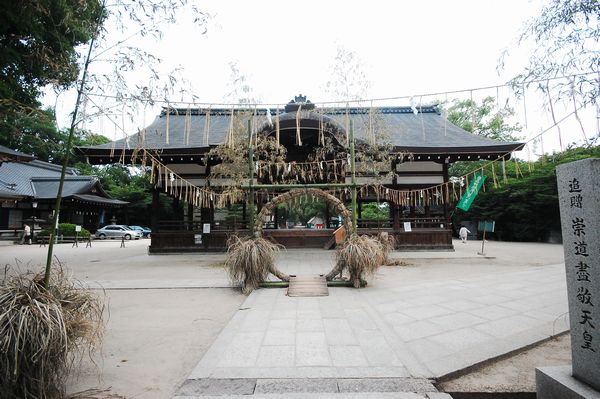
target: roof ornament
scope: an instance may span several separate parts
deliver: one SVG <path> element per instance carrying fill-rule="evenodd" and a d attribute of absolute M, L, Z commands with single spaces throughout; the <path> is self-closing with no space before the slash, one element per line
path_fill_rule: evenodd
<path fill-rule="evenodd" d="M 309 100 L 307 100 L 307 96 L 302 96 L 304 95 L 300 94 L 294 97 L 294 99 L 289 102 L 285 107 L 285 112 L 293 112 L 297 111 L 301 106 L 303 110 L 311 110 L 315 108 L 315 105 Z"/>

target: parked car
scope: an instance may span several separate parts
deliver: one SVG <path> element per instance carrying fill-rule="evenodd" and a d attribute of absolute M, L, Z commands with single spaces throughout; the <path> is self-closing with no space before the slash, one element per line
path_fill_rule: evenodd
<path fill-rule="evenodd" d="M 151 229 L 147 227 L 131 225 L 129 227 L 134 230 L 139 231 L 142 233 L 142 237 L 145 238 L 150 238 L 151 233 Z"/>
<path fill-rule="evenodd" d="M 100 239 L 113 238 L 123 238 L 126 240 L 135 239 L 139 239 L 142 237 L 142 233 L 139 231 L 131 229 L 129 226 L 123 225 L 108 225 L 101 228 L 96 231 L 95 236 Z"/>

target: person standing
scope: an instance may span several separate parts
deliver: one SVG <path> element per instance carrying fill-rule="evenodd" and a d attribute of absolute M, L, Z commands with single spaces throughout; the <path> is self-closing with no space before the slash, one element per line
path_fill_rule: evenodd
<path fill-rule="evenodd" d="M 24 237 L 23 241 L 25 242 L 26 241 L 28 245 L 31 245 L 32 241 L 31 236 L 31 229 L 29 225 L 28 224 L 24 224 L 23 229 L 23 233 Z"/>
<path fill-rule="evenodd" d="M 463 244 L 467 244 L 466 243 L 467 240 L 468 234 L 472 233 L 464 226 L 462 226 L 459 231 L 459 236 Z"/>

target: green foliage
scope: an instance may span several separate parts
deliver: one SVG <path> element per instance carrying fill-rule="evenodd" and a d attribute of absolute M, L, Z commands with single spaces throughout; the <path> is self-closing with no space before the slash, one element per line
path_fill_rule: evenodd
<path fill-rule="evenodd" d="M 5 121 L 7 115 L 37 108 L 38 104 L 37 99 L 41 93 L 41 89 L 47 85 L 62 87 L 72 84 L 77 78 L 79 72 L 77 46 L 89 41 L 96 32 L 97 22 L 101 17 L 101 3 L 97 0 L 20 0 L 3 6 L 0 15 L 0 96 L 3 100 L 0 104 L 0 120 Z"/>
<path fill-rule="evenodd" d="M 57 164 L 62 164 L 65 154 L 65 149 L 68 137 L 68 132 L 58 129 L 56 125 L 54 111 L 49 109 L 30 114 L 16 114 L 7 119 L 0 119 L 0 145 L 36 156 L 40 160 Z M 94 145 L 107 143 L 111 140 L 103 136 L 76 130 L 74 138 L 74 145 Z M 69 164 L 71 165 L 84 160 L 71 154 Z"/>
<path fill-rule="evenodd" d="M 59 234 L 64 236 L 73 237 L 77 234 L 75 230 L 76 226 L 77 225 L 69 223 L 59 223 L 58 228 Z M 86 229 L 82 227 L 78 235 L 82 238 L 87 238 L 90 236 L 90 232 Z M 46 228 L 42 230 L 36 235 L 43 237 L 48 237 L 51 233 L 51 229 Z"/>
<path fill-rule="evenodd" d="M 494 170 L 496 174 L 498 185 L 494 187 L 492 170 L 490 165 L 484 168 L 486 179 L 486 191 L 479 193 L 468 213 L 457 209 L 454 215 L 454 225 L 458 226 L 463 220 L 496 220 L 496 238 L 509 241 L 542 241 L 547 240 L 552 231 L 560 231 L 560 218 L 555 167 L 561 164 L 592 157 L 600 157 L 600 147 L 589 148 L 572 148 L 560 153 L 545 156 L 531 165 L 533 170 L 529 173 L 527 163 L 519 162 L 519 168 L 525 176 L 515 178 L 515 161 L 507 162 L 506 167 L 508 182 L 503 183 L 500 163 L 496 163 Z"/>
<path fill-rule="evenodd" d="M 144 174 L 142 170 L 138 168 L 118 164 L 102 166 L 94 166 L 87 164 L 78 164 L 76 165 L 82 174 L 98 176 L 103 187 L 110 196 L 117 199 L 129 202 L 129 205 L 116 211 L 119 222 L 128 224 L 151 225 L 151 216 L 150 209 L 152 201 L 151 185 L 147 174 Z M 173 199 L 161 193 L 159 198 L 161 219 L 166 220 L 172 220 L 180 217 L 181 209 L 174 209 L 173 204 Z"/>
<path fill-rule="evenodd" d="M 325 220 L 325 210 L 327 205 L 325 200 L 321 198 L 317 198 L 307 197 L 281 204 L 278 205 L 278 213 L 280 221 L 287 221 L 304 225 L 313 217 L 316 216 L 324 220 Z M 336 216 L 331 213 L 330 216 Z"/>
<path fill-rule="evenodd" d="M 522 130 L 521 126 L 518 123 L 513 125 L 509 124 L 508 120 L 515 115 L 515 111 L 507 104 L 501 106 L 496 103 L 496 99 L 492 97 L 485 97 L 481 104 L 469 99 L 459 101 L 455 99 L 447 109 L 449 121 L 465 130 L 487 138 L 503 141 L 516 141 L 520 138 L 514 135 Z"/>
<path fill-rule="evenodd" d="M 361 207 L 361 213 L 362 219 L 373 220 L 383 220 L 391 218 L 389 212 L 389 207 L 388 203 L 363 203 Z"/>

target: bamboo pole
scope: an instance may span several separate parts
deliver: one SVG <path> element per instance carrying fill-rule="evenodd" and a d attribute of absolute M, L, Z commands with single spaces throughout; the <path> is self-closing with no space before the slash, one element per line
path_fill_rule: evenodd
<path fill-rule="evenodd" d="M 251 144 L 252 137 L 251 122 L 250 120 L 247 121 L 248 137 L 249 141 L 248 148 L 248 171 L 249 175 L 248 186 L 249 191 L 248 200 L 249 219 L 249 223 L 252 229 L 252 233 L 254 234 L 255 212 L 255 206 L 254 202 L 255 198 L 255 193 L 253 185 L 254 170 L 253 151 L 252 142 Z"/>
<path fill-rule="evenodd" d="M 349 138 L 350 142 L 351 162 L 351 172 L 352 194 L 352 224 L 353 232 L 356 233 L 357 229 L 357 221 L 358 217 L 357 208 L 357 192 L 356 181 L 355 158 L 355 148 L 353 130 L 353 122 L 351 119 L 349 125 L 350 134 Z"/>
<path fill-rule="evenodd" d="M 75 130 L 77 123 L 77 118 L 81 101 L 81 97 L 85 87 L 91 57 L 98 31 L 106 9 L 106 1 L 102 1 L 101 14 L 96 22 L 96 25 L 90 41 L 88 51 L 84 63 L 80 84 L 78 89 L 68 137 L 65 149 L 65 153 L 61 171 L 58 190 L 54 208 L 54 216 L 52 232 L 49 239 L 44 279 L 44 287 L 48 288 L 50 278 L 54 244 L 54 237 L 57 233 L 59 221 L 62 195 L 67 166 L 69 161 L 69 157 L 72 147 Z"/>

